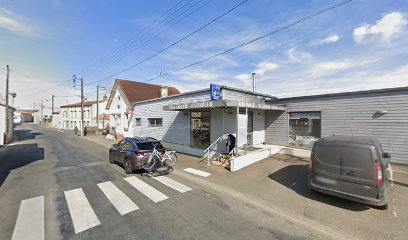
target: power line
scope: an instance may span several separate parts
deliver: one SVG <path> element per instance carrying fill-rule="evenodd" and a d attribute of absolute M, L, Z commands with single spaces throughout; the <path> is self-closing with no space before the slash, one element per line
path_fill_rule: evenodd
<path fill-rule="evenodd" d="M 274 30 L 268 33 L 255 38 L 247 42 L 241 44 L 234 47 L 218 53 L 193 63 L 179 68 L 175 70 L 160 75 L 147 80 L 142 82 L 147 82 L 152 81 L 159 78 L 170 75 L 183 70 L 202 63 L 217 57 L 228 53 L 245 46 L 277 33 L 290 28 L 303 22 L 313 18 L 334 9 L 353 1 L 354 0 L 346 0 L 331 6 L 318 11 L 312 14 L 295 21 L 287 25 Z"/>
<path fill-rule="evenodd" d="M 91 71 L 87 72 L 88 74 L 91 72 L 93 73 L 98 72 L 105 69 L 105 67 L 113 64 L 117 62 L 123 58 L 129 55 L 142 46 L 146 43 L 150 42 L 154 39 L 159 35 L 166 31 L 171 27 L 177 24 L 186 18 L 199 10 L 210 3 L 213 0 L 210 0 L 194 9 L 190 12 L 183 16 L 183 14 L 190 10 L 192 8 L 197 5 L 197 3 L 191 6 L 185 10 L 173 19 L 171 19 L 167 22 L 162 24 L 161 26 L 157 25 L 158 27 L 157 31 L 156 31 L 151 34 L 153 36 L 146 36 L 136 42 L 136 41 L 132 43 L 126 48 L 115 56 L 112 56 L 112 59 L 108 59 L 103 63 L 98 66 L 95 70 Z M 172 24 L 166 27 L 165 26 L 170 23 Z M 176 20 L 180 17 L 182 17 L 178 20 Z"/>
<path fill-rule="evenodd" d="M 77 75 L 79 75 L 86 72 L 88 69 L 92 69 L 94 66 L 99 64 L 105 60 L 111 58 L 109 57 L 115 56 L 115 54 L 123 48 L 124 48 L 129 44 L 136 40 L 139 36 L 140 35 L 144 34 L 145 31 L 152 26 L 176 7 L 182 2 L 185 0 L 180 0 L 174 5 L 169 9 L 162 14 L 151 23 L 140 31 L 129 38 L 126 42 L 122 44 L 111 52 L 98 60 L 92 64 L 78 72 Z M 184 5 L 180 8 L 182 8 L 186 5 Z M 192 0 L 188 1 L 191 2 Z"/>
<path fill-rule="evenodd" d="M 171 44 L 165 48 L 146 58 L 129 67 L 110 76 L 97 81 L 92 82 L 87 84 L 88 85 L 104 81 L 112 77 L 114 77 L 131 69 L 153 58 L 167 50 L 172 47 L 180 43 L 191 36 L 204 29 L 213 23 L 230 13 L 245 3 L 249 1 L 250 0 L 244 0 L 229 10 L 225 12 L 216 18 L 207 23 L 199 28 L 183 37 L 177 41 Z"/>

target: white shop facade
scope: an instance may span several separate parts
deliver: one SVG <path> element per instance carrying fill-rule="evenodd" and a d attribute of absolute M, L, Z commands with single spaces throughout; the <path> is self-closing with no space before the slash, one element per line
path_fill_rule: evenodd
<path fill-rule="evenodd" d="M 242 151 L 249 147 L 265 145 L 266 141 L 266 133 L 268 126 L 266 119 L 267 117 L 285 112 L 286 106 L 266 103 L 276 98 L 272 96 L 224 86 L 219 86 L 219 100 L 212 100 L 210 89 L 189 92 L 168 97 L 134 103 L 134 136 L 149 136 L 161 140 L 166 147 L 184 153 L 201 157 L 209 155 L 212 159 L 221 153 L 233 153 L 235 157 L 242 154 Z M 233 138 L 239 151 L 231 152 L 228 145 L 232 141 L 226 137 Z"/>

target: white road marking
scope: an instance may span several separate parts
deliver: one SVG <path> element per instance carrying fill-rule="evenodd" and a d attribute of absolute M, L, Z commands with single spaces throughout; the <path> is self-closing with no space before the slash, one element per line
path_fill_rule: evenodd
<path fill-rule="evenodd" d="M 85 195 L 82 189 L 78 187 L 78 189 L 69 190 L 64 192 L 73 223 L 75 232 L 76 234 L 96 226 L 101 224 L 100 223 L 97 217 Z"/>
<path fill-rule="evenodd" d="M 127 182 L 143 194 L 154 202 L 156 203 L 162 201 L 166 199 L 168 199 L 168 197 L 159 191 L 147 184 L 141 180 L 133 176 L 131 177 L 124 178 Z"/>
<path fill-rule="evenodd" d="M 184 171 L 197 175 L 204 177 L 207 177 L 211 175 L 211 174 L 206 172 L 191 168 L 188 168 L 184 169 Z"/>
<path fill-rule="evenodd" d="M 27 239 L 39 239 L 43 240 L 45 238 L 44 229 L 44 196 L 40 196 L 34 198 L 23 200 L 21 203 L 18 214 L 16 223 L 12 237 L 12 240 Z"/>
<path fill-rule="evenodd" d="M 54 129 L 59 132 L 65 132 L 63 131 L 58 129 Z"/>
<path fill-rule="evenodd" d="M 157 176 L 159 177 L 154 177 L 154 179 L 173 189 L 182 193 L 192 190 L 191 188 L 187 186 L 169 178 L 164 176 Z"/>
<path fill-rule="evenodd" d="M 121 215 L 123 215 L 139 209 L 139 208 L 134 202 L 115 186 L 112 182 L 108 181 L 109 182 L 105 182 L 97 184 L 97 185 L 102 191 L 109 200 Z"/>
<path fill-rule="evenodd" d="M 393 170 L 391 171 L 396 172 L 408 174 L 408 172 L 399 170 Z"/>

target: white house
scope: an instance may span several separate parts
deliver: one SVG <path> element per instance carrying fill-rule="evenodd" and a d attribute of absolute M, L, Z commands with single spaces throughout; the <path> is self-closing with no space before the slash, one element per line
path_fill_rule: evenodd
<path fill-rule="evenodd" d="M 66 129 L 74 129 L 76 125 L 80 130 L 81 128 L 81 102 L 77 103 L 71 104 L 61 106 L 60 116 L 61 128 Z M 84 126 L 91 127 L 96 127 L 97 119 L 97 101 L 89 101 L 83 103 L 84 109 Z M 99 115 L 103 114 L 103 112 L 106 107 L 106 100 L 101 100 L 103 101 L 99 101 Z M 102 122 L 99 122 L 99 128 L 102 128 Z"/>
<path fill-rule="evenodd" d="M 179 94 L 179 90 L 173 87 L 170 87 L 145 83 L 126 80 L 116 79 L 111 91 L 111 93 L 106 106 L 106 113 L 109 114 L 109 122 L 111 129 L 114 129 L 115 134 L 121 134 L 126 137 L 133 136 L 133 129 L 135 124 L 132 117 L 133 116 L 132 103 L 153 99 Z"/>
<path fill-rule="evenodd" d="M 4 104 L 0 103 L 0 145 L 2 145 L 6 144 L 11 141 L 12 141 L 13 137 L 14 127 L 14 123 L 13 118 L 15 109 L 14 108 L 9 106 L 9 108 L 7 112 Z M 6 114 L 8 115 L 7 119 L 8 119 L 9 124 L 8 127 L 7 131 L 6 129 Z M 7 134 L 7 138 L 6 140 L 6 136 Z"/>

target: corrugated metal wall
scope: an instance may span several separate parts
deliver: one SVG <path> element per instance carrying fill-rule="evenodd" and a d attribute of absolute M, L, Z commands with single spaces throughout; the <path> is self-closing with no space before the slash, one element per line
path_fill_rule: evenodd
<path fill-rule="evenodd" d="M 287 112 L 281 111 L 272 111 L 268 110 L 266 111 L 265 112 L 265 140 L 267 144 L 286 146 L 288 145 L 288 138 L 289 140 L 288 131 L 289 133 L 288 126 L 288 116 Z"/>
<path fill-rule="evenodd" d="M 288 112 L 321 111 L 321 133 L 322 137 L 337 135 L 372 136 L 378 138 L 382 144 L 385 151 L 391 153 L 393 162 L 405 163 L 408 164 L 408 90 L 400 91 L 388 91 L 373 93 L 360 93 L 352 95 L 334 96 L 316 98 L 282 99 L 276 103 L 287 105 Z M 267 139 L 273 139 L 275 132 L 273 127 L 269 132 L 267 129 Z M 376 114 L 376 110 L 385 109 L 389 111 L 387 114 L 382 115 Z"/>

